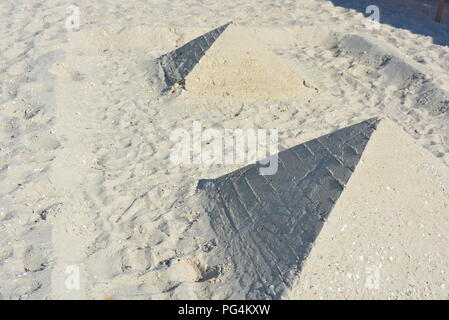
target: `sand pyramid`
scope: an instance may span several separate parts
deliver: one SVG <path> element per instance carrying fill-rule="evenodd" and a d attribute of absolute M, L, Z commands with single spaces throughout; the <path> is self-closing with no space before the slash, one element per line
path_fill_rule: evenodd
<path fill-rule="evenodd" d="M 211 226 L 215 233 L 218 249 L 213 255 L 214 262 L 232 266 L 231 276 L 226 280 L 230 285 L 235 284 L 235 298 L 257 299 L 278 298 L 286 288 L 290 286 L 303 261 L 307 256 L 312 245 L 354 170 L 369 139 L 377 125 L 378 119 L 374 118 L 307 142 L 279 153 L 279 166 L 276 174 L 269 176 L 259 175 L 259 164 L 247 166 L 204 185 L 207 197 L 208 211 Z"/>
<path fill-rule="evenodd" d="M 385 118 L 379 124 L 377 130 L 373 133 L 367 146 L 355 171 L 325 224 L 310 254 L 302 268 L 301 275 L 289 296 L 295 299 L 446 299 L 449 295 L 449 205 L 449 169 L 440 161 L 394 123 Z"/>
<path fill-rule="evenodd" d="M 163 69 L 166 85 L 170 87 L 176 84 L 184 83 L 186 77 L 199 62 L 206 52 L 227 27 L 231 24 L 228 23 L 198 37 L 179 48 L 167 54 L 160 57 L 159 61 Z"/>
<path fill-rule="evenodd" d="M 176 84 L 182 85 L 186 90 L 201 96 L 232 97 L 251 99 L 276 99 L 301 95 L 307 89 L 304 80 L 293 71 L 277 56 L 265 48 L 248 34 L 245 29 L 228 23 L 191 41 L 178 49 L 163 56 L 159 60 L 165 79 L 166 84 L 169 88 Z"/>

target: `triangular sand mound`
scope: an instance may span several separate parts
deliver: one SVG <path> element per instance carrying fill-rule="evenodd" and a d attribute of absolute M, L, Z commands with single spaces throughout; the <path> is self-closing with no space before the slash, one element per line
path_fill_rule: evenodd
<path fill-rule="evenodd" d="M 447 299 L 449 295 L 449 169 L 393 123 L 383 119 L 369 141 L 355 172 L 333 210 L 303 267 L 299 280 L 289 296 L 291 298 L 318 299 Z"/>
<path fill-rule="evenodd" d="M 216 248 L 211 253 L 213 260 L 208 265 L 217 264 L 228 269 L 223 279 L 233 288 L 233 295 L 229 298 L 244 298 L 255 299 L 278 298 L 289 285 L 306 257 L 324 222 L 353 172 L 366 145 L 378 122 L 378 119 L 371 119 L 310 141 L 279 153 L 278 172 L 270 176 L 259 175 L 259 165 L 251 165 L 219 178 L 205 187 L 207 198 L 208 212 L 211 226 L 215 233 Z"/>
<path fill-rule="evenodd" d="M 170 88 L 175 83 L 182 85 L 186 90 L 202 96 L 233 97 L 248 99 L 262 99 L 260 100 L 286 98 L 303 94 L 307 91 L 304 80 L 294 72 L 277 56 L 265 48 L 248 34 L 246 34 L 245 29 L 231 24 L 223 26 L 193 40 L 182 47 L 164 56 L 160 60 L 167 84 Z"/>
<path fill-rule="evenodd" d="M 183 83 L 185 78 L 199 62 L 206 52 L 212 45 L 215 41 L 229 25 L 231 23 L 228 23 L 194 39 L 181 47 L 167 54 L 160 57 L 159 61 L 164 72 L 164 80 L 169 88 L 177 83 L 179 84 Z"/>

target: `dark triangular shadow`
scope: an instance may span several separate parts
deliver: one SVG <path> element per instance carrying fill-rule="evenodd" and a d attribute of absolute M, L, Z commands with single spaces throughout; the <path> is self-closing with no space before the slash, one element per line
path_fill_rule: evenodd
<path fill-rule="evenodd" d="M 278 170 L 274 175 L 264 176 L 259 174 L 260 164 L 251 165 L 211 181 L 205 181 L 203 188 L 208 200 L 207 210 L 211 225 L 216 235 L 217 245 L 212 263 L 224 264 L 232 267 L 230 282 L 234 282 L 243 295 L 237 297 L 248 299 L 264 299 L 279 298 L 284 289 L 291 286 L 293 280 L 300 270 L 302 263 L 308 255 L 312 245 L 354 170 L 371 135 L 379 121 L 376 117 L 307 142 L 284 151 L 278 154 Z"/>
<path fill-rule="evenodd" d="M 175 50 L 160 57 L 158 61 L 164 73 L 164 78 L 167 88 L 172 87 L 175 83 L 182 84 L 185 78 L 200 60 L 215 41 L 232 22 L 230 22 L 213 30 L 198 37 Z"/>

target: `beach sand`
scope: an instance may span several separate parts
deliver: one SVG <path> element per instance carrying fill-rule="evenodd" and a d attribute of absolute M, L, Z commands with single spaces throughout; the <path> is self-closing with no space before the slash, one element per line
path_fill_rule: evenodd
<path fill-rule="evenodd" d="M 283 1 L 155 1 L 149 0 L 113 1 L 77 1 L 80 21 L 79 31 L 66 23 L 75 12 L 70 1 L 20 0 L 0 3 L 0 162 L 0 299 L 191 299 L 231 297 L 234 289 L 207 265 L 211 254 L 204 211 L 198 204 L 198 179 L 214 179 L 241 168 L 243 164 L 177 164 L 170 160 L 172 131 L 182 129 L 191 134 L 195 120 L 205 129 L 277 129 L 280 151 L 373 117 L 384 118 L 367 146 L 360 162 L 316 241 L 295 286 L 285 292 L 282 298 L 448 298 L 448 247 L 449 92 L 449 21 L 447 11 L 440 24 L 433 22 L 433 10 L 413 10 L 401 17 L 402 27 L 391 23 L 391 5 L 382 11 L 380 29 L 372 29 L 361 11 L 325 0 Z M 193 70 L 185 86 L 163 94 L 157 59 L 199 36 L 232 20 L 231 37 L 252 40 L 234 46 L 226 45 L 225 37 L 217 42 Z M 240 70 L 240 78 L 233 77 L 231 68 L 222 69 L 231 92 L 210 84 L 220 76 L 223 61 L 234 61 Z M 397 1 L 396 6 L 419 6 L 418 1 Z M 247 52 L 246 63 L 239 62 L 239 50 Z M 291 88 L 298 82 L 298 94 Z M 437 3 L 425 1 L 432 9 Z"/>

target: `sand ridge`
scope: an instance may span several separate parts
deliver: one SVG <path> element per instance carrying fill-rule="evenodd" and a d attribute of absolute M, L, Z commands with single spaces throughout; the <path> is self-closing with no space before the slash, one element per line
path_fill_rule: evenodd
<path fill-rule="evenodd" d="M 317 93 L 318 89 L 314 88 L 303 79 L 278 56 L 274 54 L 257 39 L 257 32 L 241 27 L 229 22 L 190 41 L 175 50 L 164 55 L 157 59 L 161 81 L 165 83 L 165 91 L 181 88 L 200 97 L 214 97 L 228 99 L 266 101 L 293 98 L 297 97 L 305 100 Z"/>

